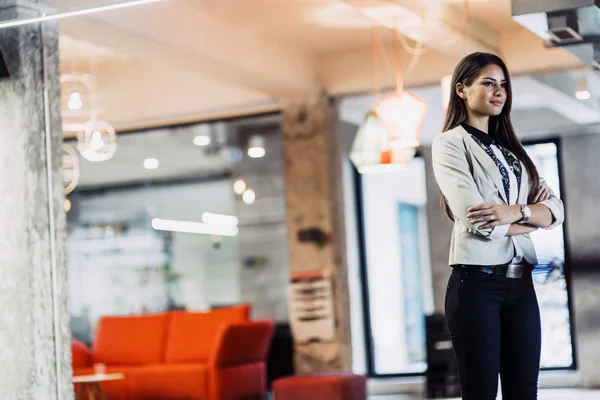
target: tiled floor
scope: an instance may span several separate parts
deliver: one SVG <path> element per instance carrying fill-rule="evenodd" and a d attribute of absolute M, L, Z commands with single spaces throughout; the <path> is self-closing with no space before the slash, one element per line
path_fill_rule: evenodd
<path fill-rule="evenodd" d="M 600 400 L 600 391 L 572 390 L 574 389 L 557 389 L 551 390 L 541 390 L 539 393 L 539 400 Z M 369 400 L 421 400 L 424 398 L 407 395 L 387 395 L 385 396 L 373 396 L 369 397 Z M 461 400 L 459 399 L 446 399 L 449 400 Z M 501 400 L 500 396 L 497 400 Z"/>

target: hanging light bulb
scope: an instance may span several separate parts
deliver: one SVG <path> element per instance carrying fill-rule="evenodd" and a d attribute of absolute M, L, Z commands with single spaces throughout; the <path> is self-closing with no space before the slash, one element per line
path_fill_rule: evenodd
<path fill-rule="evenodd" d="M 356 135 L 351 151 L 350 158 L 360 173 L 373 172 L 384 172 L 403 168 L 413 158 L 420 143 L 420 128 L 426 112 L 427 104 L 415 94 L 404 91 L 401 64 L 398 32 L 394 30 L 393 41 L 397 72 L 397 87 L 396 91 L 384 97 L 371 112 L 367 114 Z M 376 44 L 379 38 L 376 29 L 373 32 L 373 49 L 377 48 Z"/>
<path fill-rule="evenodd" d="M 102 139 L 102 133 L 97 131 L 93 132 L 91 141 L 90 142 L 90 147 L 94 150 L 98 150 L 102 149 L 105 143 Z"/>
<path fill-rule="evenodd" d="M 95 121 L 86 125 L 85 129 L 77 134 L 78 142 L 77 148 L 84 159 L 94 162 L 99 162 L 108 160 L 112 158 L 116 151 L 116 134 L 112 125 L 104 121 Z"/>
<path fill-rule="evenodd" d="M 81 99 L 81 95 L 78 91 L 74 91 L 70 94 L 70 98 L 68 104 L 69 109 L 74 110 L 78 110 L 82 109 L 83 103 Z"/>
<path fill-rule="evenodd" d="M 359 128 L 351 150 L 350 158 L 360 173 L 383 172 L 401 169 L 413 158 L 420 143 L 420 126 L 426 112 L 426 103 L 413 93 L 396 91 L 383 99 L 372 112 L 368 113 L 364 121 Z"/>
<path fill-rule="evenodd" d="M 251 189 L 249 188 L 243 193 L 242 197 L 243 201 L 247 204 L 252 204 L 255 202 L 256 196 L 255 192 Z"/>
<path fill-rule="evenodd" d="M 243 194 L 246 189 L 246 184 L 244 180 L 240 178 L 239 178 L 234 181 L 233 188 L 234 192 L 239 195 Z"/>

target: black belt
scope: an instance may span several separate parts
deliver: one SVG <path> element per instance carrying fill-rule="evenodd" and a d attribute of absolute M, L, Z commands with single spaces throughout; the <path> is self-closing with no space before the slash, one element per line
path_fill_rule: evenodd
<path fill-rule="evenodd" d="M 484 266 L 480 265 L 471 265 L 459 264 L 456 266 L 466 269 L 481 272 L 488 274 L 500 275 L 511 278 L 520 278 L 522 275 L 524 270 L 532 270 L 531 266 L 527 262 L 523 262 L 519 264 L 508 263 L 497 265 L 488 265 Z"/>

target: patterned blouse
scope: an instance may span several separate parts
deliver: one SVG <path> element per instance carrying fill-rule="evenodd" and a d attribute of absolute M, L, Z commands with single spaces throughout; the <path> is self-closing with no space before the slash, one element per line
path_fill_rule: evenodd
<path fill-rule="evenodd" d="M 504 190 L 509 204 L 515 204 L 517 199 L 519 198 L 522 175 L 521 165 L 517 158 L 509 151 L 497 142 L 492 135 L 486 133 L 463 122 L 462 126 L 473 138 L 479 145 L 491 158 L 498 168 L 502 178 Z M 515 201 L 511 201 L 511 189 L 509 172 L 505 166 L 506 164 L 516 179 L 517 185 L 517 195 L 512 197 Z M 498 158 L 498 152 L 503 155 L 505 163 Z"/>

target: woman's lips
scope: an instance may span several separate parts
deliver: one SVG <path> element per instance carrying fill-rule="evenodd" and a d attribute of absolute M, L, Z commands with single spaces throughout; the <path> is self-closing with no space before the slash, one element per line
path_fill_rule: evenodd
<path fill-rule="evenodd" d="M 491 103 L 499 107 L 502 107 L 504 104 L 504 102 L 500 101 L 492 101 L 489 103 Z"/>

